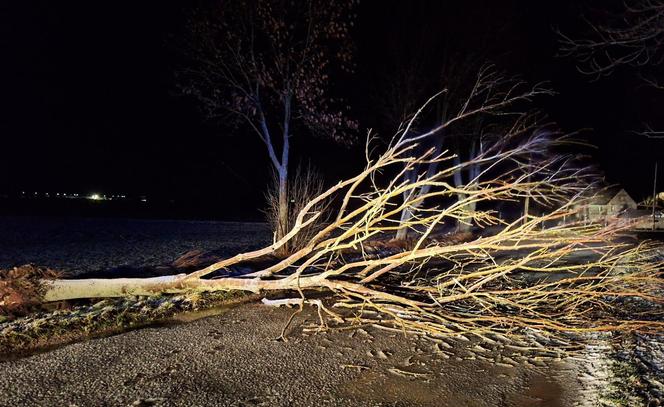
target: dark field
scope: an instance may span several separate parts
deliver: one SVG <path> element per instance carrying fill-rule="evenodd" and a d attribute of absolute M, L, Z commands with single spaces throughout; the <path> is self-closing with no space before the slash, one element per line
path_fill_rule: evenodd
<path fill-rule="evenodd" d="M 168 263 L 189 250 L 198 249 L 205 251 L 222 248 L 230 255 L 270 242 L 271 236 L 266 224 L 228 222 L 114 219 L 63 217 L 0 217 L 0 269 L 31 263 L 40 266 L 46 266 L 75 275 L 103 269 L 108 269 L 123 266 L 142 267 Z"/>

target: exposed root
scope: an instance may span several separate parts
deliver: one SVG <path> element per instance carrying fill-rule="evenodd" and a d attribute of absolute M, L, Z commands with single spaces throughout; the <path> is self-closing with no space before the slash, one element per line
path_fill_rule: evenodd
<path fill-rule="evenodd" d="M 44 281 L 57 279 L 63 274 L 51 269 L 38 267 L 31 265 L 26 265 L 7 270 L 0 270 L 0 316 L 11 317 L 25 314 L 36 306 L 42 304 L 44 294 L 48 288 Z"/>

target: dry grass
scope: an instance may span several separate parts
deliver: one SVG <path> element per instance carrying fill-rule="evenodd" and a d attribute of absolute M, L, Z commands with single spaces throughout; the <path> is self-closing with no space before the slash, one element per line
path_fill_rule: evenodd
<path fill-rule="evenodd" d="M 288 231 L 293 226 L 298 215 L 313 198 L 321 194 L 325 190 L 322 176 L 310 165 L 305 166 L 299 165 L 287 185 L 288 207 L 288 225 L 280 225 L 279 210 L 279 183 L 278 174 L 274 173 L 272 185 L 266 194 L 267 207 L 265 211 L 266 218 L 275 235 L 278 230 Z M 286 244 L 281 247 L 278 254 L 285 256 L 302 248 L 321 228 L 325 218 L 321 216 L 317 221 L 308 225 L 304 228 Z M 306 210 L 313 212 L 323 212 L 328 206 L 330 202 L 321 202 Z"/>

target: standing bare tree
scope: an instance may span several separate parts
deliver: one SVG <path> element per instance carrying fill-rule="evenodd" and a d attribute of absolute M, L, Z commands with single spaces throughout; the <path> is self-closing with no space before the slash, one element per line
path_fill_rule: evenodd
<path fill-rule="evenodd" d="M 404 29 L 402 18 L 394 22 L 395 35 L 386 51 L 388 62 L 379 68 L 384 72 L 376 93 L 376 105 L 381 117 L 382 128 L 391 132 L 398 128 L 404 130 L 403 139 L 407 141 L 443 124 L 461 108 L 461 102 L 468 95 L 477 76 L 477 68 L 483 65 L 482 59 L 477 53 L 455 50 L 449 43 L 449 29 L 440 23 L 425 25 L 416 30 Z M 468 147 L 460 138 L 458 132 L 451 133 L 446 127 L 417 142 L 417 148 L 411 152 L 416 155 L 431 149 L 434 155 L 440 155 L 445 147 L 459 154 Z M 404 181 L 414 182 L 425 173 L 431 175 L 437 171 L 439 162 L 433 161 L 410 166 L 404 173 Z M 408 191 L 408 195 L 403 196 L 404 201 L 428 194 L 429 186 L 424 186 Z M 406 206 L 400 215 L 400 223 L 407 224 L 412 217 L 414 212 Z M 422 12 L 431 13 L 429 9 L 422 10 L 417 5 L 413 5 L 407 18 L 418 18 Z M 396 232 L 396 239 L 403 240 L 408 237 L 409 228 L 402 228 Z M 434 99 L 427 103 L 425 109 L 419 109 L 431 96 L 431 89 L 443 89 Z M 465 138 L 472 137 L 471 133 L 466 133 Z"/>
<path fill-rule="evenodd" d="M 494 128 L 497 120 L 485 120 L 488 114 L 507 113 L 520 99 L 513 88 L 511 95 L 502 94 L 515 85 L 520 91 L 527 89 L 525 85 L 511 78 L 503 77 L 494 67 L 487 63 L 488 56 L 499 57 L 501 52 L 495 50 L 494 38 L 473 33 L 472 45 L 464 44 L 464 48 L 460 48 L 456 38 L 464 36 L 464 23 L 475 24 L 479 21 L 493 29 L 486 32 L 501 32 L 502 27 L 483 13 L 464 17 L 465 23 L 436 20 L 428 25 L 423 15 L 436 12 L 444 19 L 452 6 L 439 3 L 438 8 L 414 3 L 403 7 L 404 13 L 394 18 L 390 26 L 389 46 L 383 51 L 385 63 L 378 67 L 383 73 L 377 87 L 375 105 L 379 111 L 381 120 L 379 129 L 392 133 L 396 127 L 404 131 L 403 140 L 416 139 L 417 148 L 410 152 L 415 155 L 431 150 L 434 156 L 441 154 L 445 150 L 454 152 L 456 166 L 466 161 L 473 161 L 473 165 L 454 173 L 453 181 L 458 188 L 464 185 L 473 185 L 481 171 L 480 164 L 472 159 L 481 153 L 483 146 L 482 140 L 486 124 Z M 438 162 L 434 160 L 410 166 L 404 174 L 404 181 L 415 183 L 417 179 L 437 172 Z M 414 200 L 423 204 L 422 200 L 415 198 L 426 196 L 430 187 L 422 184 L 421 188 L 410 189 L 403 197 L 404 201 Z M 404 207 L 399 219 L 400 223 L 406 225 L 414 215 L 411 207 Z M 449 119 L 465 112 L 471 112 L 467 120 L 447 125 Z M 396 232 L 395 239 L 404 240 L 409 236 L 410 229 L 405 227 Z M 414 31 L 409 23 L 413 19 L 421 19 L 426 22 Z M 432 96 L 432 90 L 443 90 L 427 104 L 424 110 L 419 108 Z M 457 219 L 458 228 L 467 228 L 471 225 Z M 545 90 L 538 87 L 532 94 L 520 96 L 530 97 Z M 426 133 L 430 134 L 424 138 L 419 136 Z M 458 199 L 463 201 L 463 196 L 459 194 Z M 500 100 L 504 95 L 509 100 Z M 472 204 L 466 209 L 472 211 Z M 439 131 L 430 132 L 434 128 Z"/>
<path fill-rule="evenodd" d="M 321 0 L 292 1 L 270 0 L 224 0 L 216 2 L 209 10 L 199 11 L 191 20 L 187 46 L 183 47 L 191 64 L 180 71 L 180 85 L 185 94 L 196 96 L 208 117 L 220 119 L 234 119 L 249 126 L 265 145 L 272 165 L 277 175 L 278 226 L 275 231 L 275 240 L 282 238 L 289 228 L 288 190 L 290 141 L 295 124 L 316 136 L 329 137 L 340 142 L 350 141 L 348 130 L 356 129 L 356 123 L 347 118 L 345 109 L 339 107 L 340 101 L 329 96 L 330 75 L 351 71 L 352 44 L 350 36 L 355 0 L 335 1 L 333 5 Z"/>
<path fill-rule="evenodd" d="M 454 165 L 461 166 L 463 151 L 467 151 L 468 160 L 471 161 L 477 156 L 482 154 L 485 140 L 482 127 L 483 119 L 480 115 L 474 119 L 475 125 L 471 132 L 466 134 L 466 137 L 460 136 L 455 137 L 454 143 L 456 153 L 454 157 Z M 455 172 L 453 177 L 454 185 L 458 188 L 462 188 L 465 186 L 471 190 L 477 187 L 481 170 L 480 163 L 474 163 L 464 171 L 462 170 Z M 472 223 L 466 223 L 459 221 L 457 224 L 459 231 L 468 231 L 472 227 Z M 476 208 L 476 204 L 472 201 L 467 208 L 469 212 L 474 212 Z M 460 192 L 457 196 L 459 202 L 464 201 L 466 196 Z"/>
<path fill-rule="evenodd" d="M 525 83 L 514 78 L 502 75 L 492 65 L 485 65 L 468 78 L 468 69 L 459 72 L 459 66 L 450 62 L 450 66 L 444 65 L 441 74 L 441 82 L 448 86 L 427 103 L 432 104 L 438 98 L 435 120 L 435 124 L 432 129 L 417 133 L 412 130 L 423 109 L 418 110 L 402 131 L 401 139 L 405 143 L 411 142 L 429 148 L 434 156 L 442 155 L 445 144 L 455 152 L 453 160 L 458 170 L 453 172 L 453 182 L 459 190 L 471 189 L 480 182 L 482 161 L 474 159 L 483 153 L 483 130 L 486 116 L 495 115 L 514 118 L 519 124 L 523 113 L 517 106 L 521 102 L 528 101 L 539 95 L 546 95 L 552 92 L 540 84 L 528 88 Z M 409 166 L 404 173 L 404 178 L 407 182 L 416 183 L 418 179 L 437 173 L 438 161 L 432 161 Z M 406 239 L 414 207 L 405 206 L 399 219 L 403 227 L 396 232 L 396 239 Z M 419 188 L 409 189 L 404 196 L 404 201 L 415 200 L 421 206 L 424 197 L 429 193 L 430 186 L 423 185 Z M 465 218 L 456 218 L 460 229 L 470 228 L 473 216 Z M 466 202 L 466 194 L 459 191 L 457 195 L 459 202 Z M 469 202 L 464 209 L 471 212 L 475 209 L 475 202 Z M 504 124 L 508 127 L 516 125 L 514 121 L 507 120 Z M 462 162 L 471 163 L 462 165 Z"/>

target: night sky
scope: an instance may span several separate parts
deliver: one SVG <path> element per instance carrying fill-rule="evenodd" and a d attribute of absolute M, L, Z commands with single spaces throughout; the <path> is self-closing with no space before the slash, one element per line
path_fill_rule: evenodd
<path fill-rule="evenodd" d="M 222 218 L 242 217 L 260 209 L 270 170 L 265 148 L 253 134 L 203 120 L 195 102 L 178 94 L 173 73 L 178 63 L 177 36 L 181 33 L 191 1 L 25 1 L 0 4 L 0 84 L 0 194 L 12 194 L 22 190 L 121 193 L 190 202 L 206 202 L 225 214 Z M 579 18 L 582 9 L 607 7 L 608 1 L 490 1 L 361 1 L 355 34 L 355 74 L 333 83 L 334 91 L 346 98 L 361 129 L 360 138 L 370 126 L 382 134 L 393 132 L 376 111 L 375 103 L 384 66 L 407 56 L 408 43 L 429 31 L 460 50 L 472 50 L 482 41 L 487 53 L 499 68 L 533 82 L 547 80 L 558 95 L 535 103 L 566 131 L 591 128 L 584 136 L 599 147 L 591 152 L 611 182 L 622 183 L 638 201 L 651 192 L 654 160 L 664 167 L 664 141 L 649 140 L 632 133 L 644 119 L 664 125 L 658 106 L 662 98 L 644 88 L 627 68 L 594 83 L 577 72 L 573 59 L 557 57 L 555 26 L 572 35 L 585 29 Z M 331 182 L 348 175 L 363 165 L 363 142 L 348 149 L 304 134 L 294 135 L 292 163 L 311 161 Z"/>

